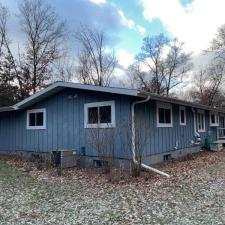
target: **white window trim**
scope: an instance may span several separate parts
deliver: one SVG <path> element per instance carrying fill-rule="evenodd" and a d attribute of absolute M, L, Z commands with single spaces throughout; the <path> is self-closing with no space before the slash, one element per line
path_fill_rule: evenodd
<path fill-rule="evenodd" d="M 205 130 L 206 127 L 205 118 L 205 111 L 203 110 L 197 110 L 197 128 L 198 132 L 205 132 L 206 128 Z M 198 124 L 199 123 L 198 118 L 198 113 L 202 113 L 203 115 L 203 121 L 204 129 L 199 129 Z"/>
<path fill-rule="evenodd" d="M 157 123 L 157 127 L 173 127 L 173 114 L 172 105 L 167 103 L 163 103 L 159 102 L 161 103 L 158 102 L 157 105 L 156 113 Z M 159 108 L 170 109 L 171 113 L 171 123 L 159 123 L 159 115 L 158 111 L 159 112 L 158 110 Z"/>
<path fill-rule="evenodd" d="M 88 103 L 84 104 L 84 127 L 87 128 L 114 128 L 116 126 L 115 119 L 115 101 L 103 101 L 105 102 L 100 102 Z M 104 123 L 92 124 L 88 124 L 88 108 L 93 107 L 100 107 L 103 106 L 111 106 L 111 123 Z"/>
<path fill-rule="evenodd" d="M 179 108 L 179 117 L 180 125 L 182 126 L 186 126 L 186 107 L 182 106 L 181 106 Z M 181 122 L 181 113 L 182 109 L 184 112 L 184 123 Z"/>
<path fill-rule="evenodd" d="M 46 129 L 46 108 L 42 108 L 40 109 L 36 109 L 28 110 L 27 113 L 27 129 L 30 130 Z M 37 113 L 39 112 L 43 112 L 43 126 L 30 126 L 29 123 L 29 115 L 32 113 Z"/>
<path fill-rule="evenodd" d="M 211 127 L 215 127 L 219 126 L 219 116 L 217 112 L 210 111 L 210 125 Z M 215 123 L 212 123 L 211 118 L 212 115 L 215 115 Z"/>

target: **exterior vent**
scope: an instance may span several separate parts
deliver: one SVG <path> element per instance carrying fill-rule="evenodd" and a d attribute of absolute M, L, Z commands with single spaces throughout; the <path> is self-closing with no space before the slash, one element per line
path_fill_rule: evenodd
<path fill-rule="evenodd" d="M 107 161 L 99 160 L 93 160 L 93 166 L 97 168 L 105 166 L 109 165 L 108 164 L 108 162 Z"/>
<path fill-rule="evenodd" d="M 172 159 L 171 154 L 167 154 L 163 156 L 163 160 L 166 161 L 168 161 Z"/>

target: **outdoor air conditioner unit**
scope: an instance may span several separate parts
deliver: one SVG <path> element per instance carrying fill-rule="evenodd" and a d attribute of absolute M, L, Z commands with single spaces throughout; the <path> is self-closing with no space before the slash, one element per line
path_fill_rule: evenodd
<path fill-rule="evenodd" d="M 51 160 L 54 167 L 61 168 L 66 168 L 73 167 L 77 165 L 77 162 L 76 151 L 71 150 L 67 150 L 63 149 L 64 150 L 53 150 L 51 153 Z"/>

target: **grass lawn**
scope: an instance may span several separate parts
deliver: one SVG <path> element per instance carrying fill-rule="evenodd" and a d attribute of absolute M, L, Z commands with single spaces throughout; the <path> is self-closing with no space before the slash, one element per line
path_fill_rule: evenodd
<path fill-rule="evenodd" d="M 160 177 L 153 174 L 148 179 L 144 178 L 132 179 L 128 182 L 121 182 L 114 184 L 107 182 L 101 185 L 101 182 L 97 183 L 98 176 L 86 177 L 80 175 L 78 170 L 69 170 L 68 173 L 73 175 L 68 178 L 54 178 L 42 175 L 47 173 L 46 171 L 38 173 L 39 175 L 24 171 L 17 166 L 3 159 L 0 160 L 0 224 L 5 225 L 10 224 L 35 224 L 42 225 L 53 224 L 57 225 L 66 224 L 93 224 L 97 225 L 106 224 L 130 224 L 169 224 L 173 225 L 216 224 L 225 224 L 225 152 L 212 153 L 208 152 L 204 152 L 187 160 L 179 160 L 167 163 L 158 167 L 172 175 L 169 179 Z"/>

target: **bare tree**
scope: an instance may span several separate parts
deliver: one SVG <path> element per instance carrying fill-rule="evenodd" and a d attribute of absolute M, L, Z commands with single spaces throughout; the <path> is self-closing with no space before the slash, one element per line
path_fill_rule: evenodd
<path fill-rule="evenodd" d="M 16 79 L 18 74 L 17 71 L 16 61 L 13 56 L 10 47 L 10 40 L 8 36 L 8 29 L 7 24 L 9 16 L 9 12 L 7 8 L 0 4 L 0 106 L 6 106 L 14 104 L 17 101 L 18 97 L 18 88 L 16 84 Z"/>
<path fill-rule="evenodd" d="M 65 35 L 66 31 L 64 22 L 60 22 L 53 8 L 49 5 L 45 4 L 43 0 L 23 0 L 20 6 L 20 14 L 19 16 L 22 29 L 26 36 L 26 53 L 24 56 L 24 62 L 26 66 L 27 76 L 29 80 L 31 89 L 30 91 L 34 93 L 40 88 L 44 86 L 46 81 L 50 79 L 49 71 L 51 70 L 51 66 L 61 55 L 61 47 L 64 40 Z"/>
<path fill-rule="evenodd" d="M 17 78 L 19 77 L 19 73 L 18 73 L 16 60 L 12 53 L 11 49 L 10 48 L 10 40 L 8 36 L 7 22 L 9 17 L 9 13 L 8 9 L 4 6 L 0 4 L 0 56 L 1 58 L 3 54 L 6 55 L 11 62 L 11 67 L 12 65 L 15 75 L 16 73 Z"/>
<path fill-rule="evenodd" d="M 8 16 L 9 12 L 8 14 L 8 9 L 5 7 L 1 5 L 0 6 L 0 57 L 1 57 L 3 52 L 3 48 L 7 39 L 7 20 Z"/>
<path fill-rule="evenodd" d="M 169 95 L 171 89 L 177 86 L 182 82 L 182 78 L 191 68 L 191 63 L 189 63 L 191 53 L 185 53 L 183 49 L 183 44 L 176 40 L 178 39 L 171 40 L 166 37 L 162 34 L 155 36 L 151 37 L 147 37 L 143 39 L 143 45 L 141 49 L 141 53 L 137 56 L 138 62 L 148 69 L 146 72 L 138 73 L 137 76 L 142 89 L 151 92 L 158 94 Z"/>
<path fill-rule="evenodd" d="M 208 50 L 209 51 L 211 51 L 215 53 L 215 59 L 218 59 L 224 61 L 225 59 L 225 24 L 218 28 L 217 34 L 216 32 L 215 36 L 211 42 L 211 44 Z"/>
<path fill-rule="evenodd" d="M 52 77 L 53 81 L 59 81 L 70 82 L 74 80 L 75 80 L 76 76 L 75 78 L 76 69 L 74 64 L 70 56 L 69 56 L 65 53 L 64 55 L 55 62 L 53 72 L 54 70 L 54 74 Z"/>
<path fill-rule="evenodd" d="M 91 29 L 86 26 L 81 25 L 80 29 L 75 33 L 75 38 L 77 42 L 81 45 L 81 50 L 78 56 L 78 79 L 83 83 L 88 84 L 92 84 L 102 86 L 109 86 L 112 79 L 112 75 L 117 61 L 113 52 L 106 51 L 106 36 L 104 32 L 96 29 Z"/>
<path fill-rule="evenodd" d="M 149 143 L 150 143 L 150 133 L 151 131 L 148 125 L 145 120 L 140 119 L 140 118 L 144 118 L 140 116 L 139 117 L 134 119 L 132 122 L 132 118 L 128 119 L 128 123 L 124 123 L 122 126 L 123 131 L 121 132 L 125 132 L 127 136 L 127 142 L 126 151 L 131 155 L 132 161 L 132 176 L 139 176 L 141 171 L 141 166 L 144 154 L 144 151 Z M 140 111 L 136 113 L 136 115 L 140 113 Z"/>
<path fill-rule="evenodd" d="M 199 103 L 211 106 L 220 106 L 221 104 L 221 100 L 224 99 L 221 88 L 224 81 L 225 75 L 225 68 L 223 63 L 218 63 L 220 64 L 211 64 L 205 68 L 200 70 L 194 77 L 194 87 L 190 94 L 193 100 Z"/>
<path fill-rule="evenodd" d="M 97 155 L 100 160 L 101 166 L 103 167 L 104 171 L 108 173 L 114 165 L 113 166 L 115 154 L 114 152 L 115 150 L 115 137 L 116 133 L 115 132 L 115 128 L 110 127 L 102 129 L 100 126 L 98 126 L 94 128 L 89 128 L 87 132 L 88 132 L 89 140 L 89 145 L 95 150 L 96 150 Z"/>

